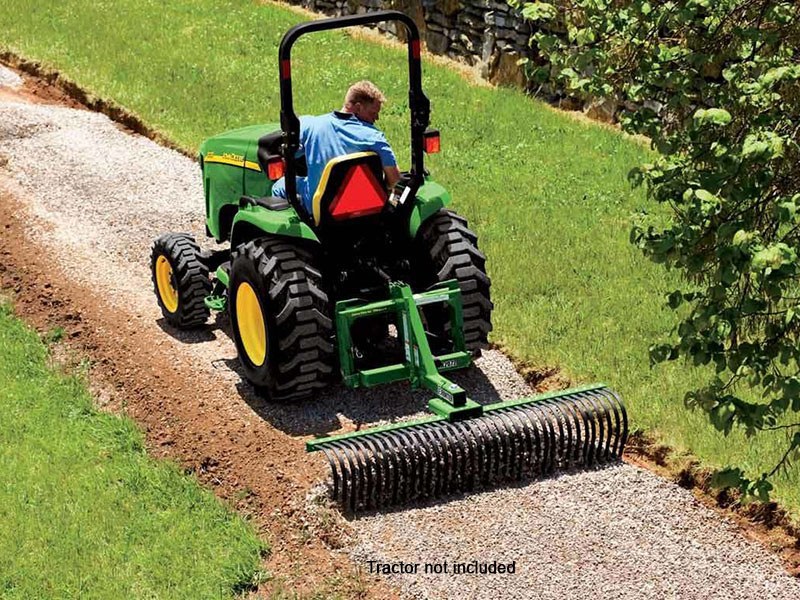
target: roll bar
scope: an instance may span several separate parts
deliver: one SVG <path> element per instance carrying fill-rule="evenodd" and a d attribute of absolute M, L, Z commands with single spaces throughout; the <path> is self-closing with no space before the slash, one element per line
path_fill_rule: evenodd
<path fill-rule="evenodd" d="M 282 147 L 282 154 L 286 165 L 285 176 L 287 198 L 295 207 L 299 207 L 300 203 L 297 198 L 296 181 L 297 166 L 295 156 L 300 146 L 300 122 L 294 111 L 291 74 L 291 48 L 299 37 L 308 33 L 390 21 L 396 21 L 405 26 L 407 33 L 409 76 L 409 105 L 411 113 L 411 175 L 416 184 L 421 184 L 424 172 L 423 157 L 423 135 L 429 124 L 430 116 L 430 103 L 422 90 L 421 79 L 420 42 L 419 31 L 413 20 L 401 11 L 385 10 L 356 15 L 324 19 L 298 24 L 287 31 L 279 45 L 279 67 L 281 108 L 280 119 L 284 140 Z"/>

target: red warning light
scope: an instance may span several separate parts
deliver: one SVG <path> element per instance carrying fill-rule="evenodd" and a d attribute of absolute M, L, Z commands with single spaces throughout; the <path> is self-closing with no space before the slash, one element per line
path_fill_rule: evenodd
<path fill-rule="evenodd" d="M 424 151 L 429 154 L 439 153 L 441 148 L 440 143 L 440 135 L 438 130 L 427 130 L 424 135 Z"/>
<path fill-rule="evenodd" d="M 268 173 L 267 174 L 269 179 L 273 181 L 281 178 L 285 173 L 285 164 L 282 158 L 278 157 L 269 160 L 267 164 Z"/>

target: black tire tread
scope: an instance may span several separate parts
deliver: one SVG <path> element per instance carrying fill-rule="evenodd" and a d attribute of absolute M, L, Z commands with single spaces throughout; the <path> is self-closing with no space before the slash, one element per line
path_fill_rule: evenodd
<path fill-rule="evenodd" d="M 493 306 L 490 297 L 491 282 L 485 269 L 486 257 L 478 248 L 477 236 L 468 226 L 466 219 L 452 211 L 443 209 L 423 223 L 419 235 L 424 251 L 435 272 L 435 279 L 440 282 L 450 279 L 458 280 L 462 295 L 462 302 L 464 317 L 464 333 L 467 349 L 476 354 L 488 345 L 488 333 L 492 330 L 491 317 Z"/>
<path fill-rule="evenodd" d="M 210 312 L 204 301 L 211 292 L 211 284 L 208 267 L 200 260 L 201 249 L 191 235 L 180 233 L 168 233 L 160 236 L 153 244 L 151 254 L 151 277 L 163 316 L 170 324 L 180 329 L 198 328 L 207 322 Z M 172 267 L 178 294 L 178 307 L 175 313 L 171 313 L 161 304 L 155 273 L 155 265 L 159 255 L 164 255 L 169 261 Z"/>
<path fill-rule="evenodd" d="M 256 270 L 267 284 L 273 314 L 267 316 L 275 329 L 272 339 L 277 340 L 278 352 L 273 355 L 272 381 L 265 391 L 270 398 L 276 400 L 299 400 L 308 398 L 317 390 L 327 387 L 334 369 L 336 357 L 334 351 L 330 300 L 323 289 L 321 272 L 314 264 L 314 256 L 304 248 L 287 240 L 278 238 L 259 238 L 243 245 L 234 251 L 232 260 L 243 254 L 256 265 Z"/>

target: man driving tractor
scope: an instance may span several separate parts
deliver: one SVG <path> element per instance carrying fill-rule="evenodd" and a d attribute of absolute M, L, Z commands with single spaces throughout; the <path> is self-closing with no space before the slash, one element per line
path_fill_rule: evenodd
<path fill-rule="evenodd" d="M 300 118 L 300 142 L 305 155 L 308 171 L 307 177 L 297 177 L 297 193 L 308 213 L 312 211 L 312 199 L 327 164 L 332 158 L 356 152 L 376 152 L 380 158 L 389 190 L 401 179 L 396 158 L 385 136 L 374 124 L 377 120 L 386 96 L 371 82 L 364 79 L 352 85 L 347 91 L 341 110 L 317 116 L 304 116 Z M 285 179 L 281 177 L 272 187 L 272 196 L 286 198 Z"/>

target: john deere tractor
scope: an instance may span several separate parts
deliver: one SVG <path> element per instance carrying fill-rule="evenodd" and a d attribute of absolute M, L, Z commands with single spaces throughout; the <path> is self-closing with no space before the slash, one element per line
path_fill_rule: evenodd
<path fill-rule="evenodd" d="M 190 235 L 169 233 L 154 241 L 151 262 L 155 290 L 165 321 L 178 328 L 202 327 L 211 311 L 227 310 L 242 369 L 247 379 L 270 400 L 307 399 L 339 379 L 352 388 L 405 380 L 436 395 L 427 403 L 433 417 L 309 441 L 306 449 L 323 451 L 330 462 L 336 496 L 351 509 L 397 503 L 544 472 L 564 464 L 589 463 L 620 455 L 628 428 L 623 405 L 614 393 L 601 385 L 484 406 L 467 397 L 466 391 L 440 373 L 467 367 L 486 343 L 491 324 L 490 282 L 476 236 L 463 217 L 448 209 L 450 195 L 424 168 L 424 154 L 439 151 L 439 132 L 429 128 L 430 104 L 421 87 L 420 34 L 412 19 L 397 11 L 384 11 L 299 24 L 286 33 L 279 47 L 280 123 L 246 127 L 206 139 L 200 150 L 208 236 L 229 244 L 229 251 L 203 252 Z M 313 211 L 306 211 L 297 194 L 296 176 L 305 174 L 299 122 L 293 108 L 291 50 L 298 37 L 312 32 L 396 20 L 405 30 L 408 50 L 411 166 L 392 190 L 387 190 L 379 155 L 367 152 L 336 157 L 327 164 L 313 198 Z M 275 182 L 285 175 L 286 199 L 270 195 Z"/>
<path fill-rule="evenodd" d="M 152 255 L 153 278 L 160 307 L 167 322 L 179 328 L 203 326 L 212 310 L 228 310 L 243 371 L 252 384 L 272 399 L 307 398 L 339 376 L 341 352 L 353 357 L 353 371 L 385 361 L 389 353 L 403 351 L 389 333 L 396 320 L 387 313 L 353 323 L 346 349 L 335 332 L 336 303 L 342 301 L 370 302 L 388 299 L 389 282 L 405 282 L 417 293 L 449 280 L 457 281 L 461 292 L 463 325 L 456 337 L 464 337 L 461 347 L 454 345 L 450 311 L 444 299 L 422 314 L 438 355 L 459 353 L 459 361 L 447 356 L 438 361 L 444 368 L 468 365 L 464 350 L 474 354 L 487 342 L 492 306 L 484 257 L 477 248 L 477 238 L 463 218 L 445 208 L 450 202 L 450 194 L 429 176 L 424 167 L 424 152 L 438 151 L 439 133 L 429 129 L 429 102 L 422 90 L 419 39 L 414 22 L 402 13 L 389 12 L 303 23 L 287 32 L 280 47 L 281 124 L 252 125 L 207 139 L 199 149 L 205 195 L 207 234 L 219 242 L 230 242 L 230 252 L 204 253 L 189 235 L 167 233 L 155 242 Z M 290 52 L 293 44 L 302 34 L 396 18 L 411 31 L 408 42 L 411 167 L 394 190 L 386 190 L 380 157 L 370 152 L 337 157 L 328 164 L 313 200 L 313 211 L 309 215 L 298 198 L 294 176 L 305 173 L 305 164 L 299 144 L 300 124 L 293 107 Z M 287 199 L 270 196 L 272 185 L 285 174 Z"/>

